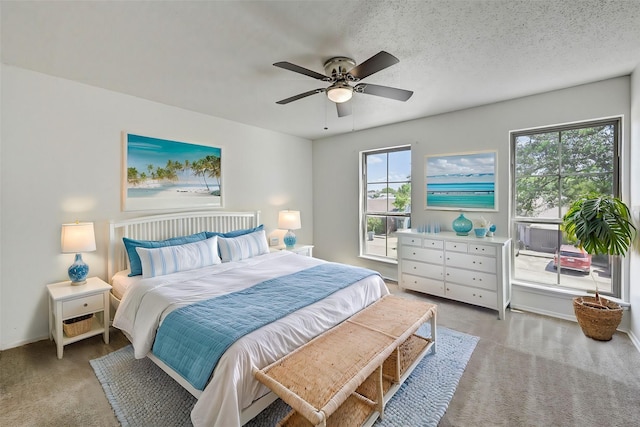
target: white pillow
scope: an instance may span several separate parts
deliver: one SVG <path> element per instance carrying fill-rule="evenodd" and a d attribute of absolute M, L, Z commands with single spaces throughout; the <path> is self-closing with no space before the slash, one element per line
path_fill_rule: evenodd
<path fill-rule="evenodd" d="M 259 255 L 269 253 L 268 243 L 267 242 L 265 230 L 261 230 L 255 232 L 232 238 L 219 237 L 218 242 L 222 262 L 238 261 Z"/>
<path fill-rule="evenodd" d="M 155 248 L 149 248 L 135 247 L 140 258 L 142 266 L 142 274 L 144 278 L 160 276 L 182 271 L 191 270 L 207 266 L 221 263 L 218 251 L 217 242 L 218 236 L 192 243 Z"/>

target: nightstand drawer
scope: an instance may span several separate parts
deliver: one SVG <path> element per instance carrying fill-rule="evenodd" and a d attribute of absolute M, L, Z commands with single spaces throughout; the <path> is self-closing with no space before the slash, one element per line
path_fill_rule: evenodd
<path fill-rule="evenodd" d="M 62 315 L 63 319 L 78 316 L 92 312 L 98 311 L 104 309 L 104 295 L 102 294 L 93 295 L 62 302 Z"/>

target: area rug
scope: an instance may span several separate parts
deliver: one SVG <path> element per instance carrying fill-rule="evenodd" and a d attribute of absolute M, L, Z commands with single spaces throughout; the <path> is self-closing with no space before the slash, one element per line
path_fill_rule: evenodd
<path fill-rule="evenodd" d="M 136 361 L 133 354 L 131 345 L 90 362 L 121 425 L 135 427 L 160 426 L 191 426 L 190 413 L 196 399 L 147 358 Z M 436 426 L 444 414 L 479 338 L 442 327 L 437 327 L 437 353 L 426 355 L 400 389 L 385 407 L 385 419 L 377 421 L 375 425 L 380 427 L 403 426 Z M 288 406 L 279 399 L 246 425 L 252 427 L 272 427 L 290 410 Z M 425 325 L 417 332 L 429 337 L 429 323 Z"/>

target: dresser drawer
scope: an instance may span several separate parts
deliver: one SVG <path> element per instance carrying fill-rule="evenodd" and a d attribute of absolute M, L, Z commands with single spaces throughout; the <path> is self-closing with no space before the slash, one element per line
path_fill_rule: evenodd
<path fill-rule="evenodd" d="M 448 266 L 469 269 L 491 273 L 496 273 L 496 259 L 494 258 L 458 253 L 447 253 L 446 260 L 446 265 Z"/>
<path fill-rule="evenodd" d="M 420 248 L 411 246 L 402 246 L 400 252 L 400 257 L 403 259 L 413 260 L 427 262 L 439 264 L 442 264 L 443 258 L 443 252 L 440 250 L 433 250 L 424 248 Z"/>
<path fill-rule="evenodd" d="M 457 300 L 493 309 L 497 309 L 497 293 L 492 291 L 462 286 L 461 285 L 447 284 L 446 287 L 446 297 Z"/>
<path fill-rule="evenodd" d="M 444 287 L 444 283 L 442 280 L 438 280 L 406 274 L 402 274 L 400 286 L 404 289 L 408 289 L 426 293 L 438 296 L 445 296 Z"/>
<path fill-rule="evenodd" d="M 447 283 L 452 282 L 464 285 L 473 286 L 495 291 L 497 290 L 497 277 L 495 274 L 485 273 L 477 271 L 469 270 L 447 267 L 446 272 L 446 277 Z"/>
<path fill-rule="evenodd" d="M 445 243 L 441 240 L 431 239 L 426 238 L 424 239 L 423 240 L 423 247 L 433 249 L 443 249 Z"/>
<path fill-rule="evenodd" d="M 408 273 L 414 275 L 427 277 L 435 279 L 442 280 L 443 278 L 443 266 L 440 264 L 431 264 L 407 260 L 403 262 L 403 272 Z"/>
<path fill-rule="evenodd" d="M 468 244 L 466 243 L 450 241 L 446 241 L 446 249 L 447 251 L 456 252 L 461 252 L 466 253 L 468 250 Z"/>
<path fill-rule="evenodd" d="M 470 244 L 469 247 L 469 253 L 476 254 L 478 254 L 495 257 L 496 255 L 496 247 L 491 245 L 474 244 Z"/>
<path fill-rule="evenodd" d="M 75 317 L 85 314 L 102 310 L 104 309 L 104 298 L 103 294 L 96 294 L 62 302 L 62 315 L 63 319 Z"/>
<path fill-rule="evenodd" d="M 423 239 L 419 237 L 411 236 L 400 236 L 399 241 L 400 239 L 400 244 L 403 246 L 416 246 L 421 247 Z"/>

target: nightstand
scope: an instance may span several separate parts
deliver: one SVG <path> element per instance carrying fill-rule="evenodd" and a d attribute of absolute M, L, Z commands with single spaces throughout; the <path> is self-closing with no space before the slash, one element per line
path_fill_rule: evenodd
<path fill-rule="evenodd" d="M 292 248 L 287 248 L 284 246 L 279 246 L 275 248 L 278 250 L 284 250 L 292 252 L 303 256 L 312 257 L 313 245 L 296 245 Z"/>
<path fill-rule="evenodd" d="M 109 294 L 111 286 L 97 277 L 91 277 L 82 285 L 72 286 L 70 281 L 61 282 L 47 285 L 49 296 L 49 332 L 50 338 L 55 340 L 57 347 L 57 356 L 60 360 L 63 355 L 63 347 L 68 344 L 97 335 L 103 334 L 104 343 L 109 343 L 109 326 L 110 322 L 109 301 Z M 63 328 L 63 321 L 89 314 L 94 314 L 90 329 L 86 332 L 70 337 L 65 334 Z"/>

